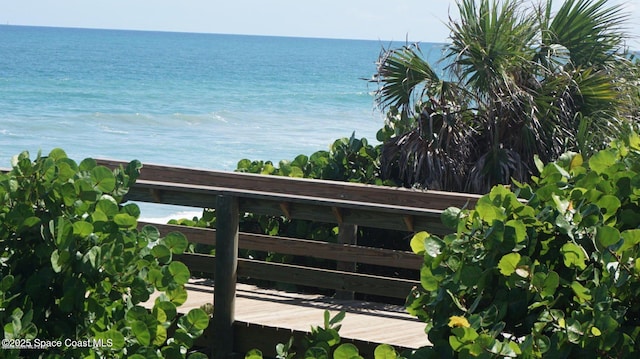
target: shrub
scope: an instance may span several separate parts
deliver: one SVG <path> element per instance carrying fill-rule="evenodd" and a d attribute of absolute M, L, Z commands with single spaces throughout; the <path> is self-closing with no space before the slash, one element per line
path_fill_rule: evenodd
<path fill-rule="evenodd" d="M 14 157 L 11 171 L 0 175 L 0 321 L 4 329 L 4 356 L 13 357 L 24 355 L 16 346 L 33 346 L 42 357 L 121 357 L 138 358 L 161 357 L 184 357 L 194 341 L 208 325 L 210 319 L 200 308 L 178 318 L 177 307 L 186 300 L 187 294 L 184 285 L 191 275 L 185 264 L 172 260 L 172 256 L 183 252 L 187 246 L 186 238 L 178 233 L 171 233 L 161 239 L 155 227 L 136 228 L 140 210 L 136 204 L 121 204 L 123 197 L 137 178 L 141 165 L 137 160 L 125 167 L 112 171 L 87 158 L 78 165 L 61 150 L 56 148 L 46 158 L 39 155 L 33 162 L 26 152 Z M 141 306 L 155 290 L 161 292 L 151 311 Z M 172 338 L 169 334 L 170 328 L 176 327 Z"/>
<path fill-rule="evenodd" d="M 308 156 L 302 154 L 297 156 L 293 161 L 283 160 L 279 162 L 279 167 L 275 167 L 271 161 L 260 161 L 245 159 L 238 162 L 237 171 L 242 172 L 310 178 L 383 185 L 393 185 L 393 181 L 382 181 L 380 174 L 380 146 L 373 146 L 369 144 L 366 138 L 357 139 L 354 132 L 350 138 L 342 138 L 335 140 L 328 151 L 318 151 Z"/>
<path fill-rule="evenodd" d="M 443 221 L 457 232 L 441 238 L 422 232 L 412 238 L 412 249 L 425 255 L 421 272 L 421 288 L 413 291 L 408 298 L 408 310 L 428 323 L 426 330 L 433 345 L 427 357 L 503 357 L 546 358 L 587 357 L 618 358 L 637 357 L 640 345 L 637 338 L 640 331 L 640 138 L 635 135 L 628 140 L 615 142 L 586 161 L 579 154 L 567 153 L 557 161 L 544 166 L 537 160 L 540 176 L 534 177 L 531 185 L 518 184 L 515 191 L 500 185 L 480 199 L 473 210 L 450 208 L 443 215 Z"/>
<path fill-rule="evenodd" d="M 286 343 L 280 343 L 276 345 L 276 359 L 292 359 L 296 358 L 315 359 L 363 359 L 355 345 L 350 343 L 344 343 L 340 344 L 341 338 L 338 333 L 341 327 L 341 323 L 345 316 L 345 312 L 339 312 L 332 318 L 329 311 L 324 311 L 324 323 L 323 327 L 317 326 L 311 326 L 311 332 L 305 336 L 297 349 L 301 352 L 302 356 L 297 354 L 294 350 L 294 336 Z M 401 355 L 390 345 L 383 344 L 377 346 L 374 352 L 374 359 L 405 359 L 406 357 Z M 263 359 L 263 354 L 259 349 L 254 349 L 245 354 L 245 359 Z"/>

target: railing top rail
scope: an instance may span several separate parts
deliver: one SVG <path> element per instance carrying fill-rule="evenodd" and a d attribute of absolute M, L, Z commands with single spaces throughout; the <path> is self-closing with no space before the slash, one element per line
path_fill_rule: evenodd
<path fill-rule="evenodd" d="M 174 166 L 169 166 L 153 164 L 143 164 L 140 180 L 222 188 L 226 188 L 235 192 L 278 194 L 283 197 L 293 197 L 322 198 L 328 201 L 369 203 L 373 205 L 377 205 L 441 211 L 451 206 L 462 207 L 475 205 L 480 196 L 474 194 L 426 190 L 420 190 L 324 180 L 285 177 L 223 171 L 207 170 Z M 99 159 L 98 163 L 112 168 L 127 164 L 125 162 L 106 159 Z"/>
<path fill-rule="evenodd" d="M 334 207 L 357 210 L 366 210 L 380 212 L 422 216 L 439 216 L 442 211 L 427 208 L 417 207 L 399 206 L 391 204 L 382 204 L 374 202 L 362 202 L 350 200 L 335 199 L 323 197 L 296 195 L 280 193 L 223 187 L 189 184 L 161 182 L 146 180 L 138 180 L 135 186 L 158 191 L 161 193 L 164 191 L 180 191 L 178 192 L 206 195 L 228 195 L 240 198 L 267 200 L 283 203 L 296 204 L 294 203 L 310 204 L 327 207 Z"/>

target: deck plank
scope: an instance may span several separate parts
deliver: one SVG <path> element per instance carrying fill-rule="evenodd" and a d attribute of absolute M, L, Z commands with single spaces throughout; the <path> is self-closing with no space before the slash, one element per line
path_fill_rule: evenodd
<path fill-rule="evenodd" d="M 405 312 L 402 306 L 352 300 L 340 300 L 319 295 L 294 293 L 261 288 L 251 285 L 238 283 L 236 291 L 235 320 L 260 325 L 309 332 L 311 326 L 323 325 L 324 310 L 329 310 L 333 316 L 343 310 L 347 313 L 339 333 L 344 338 L 376 343 L 383 343 L 406 348 L 418 348 L 429 344 L 424 330 L 425 324 Z M 211 280 L 193 279 L 186 285 L 188 292 L 188 300 L 179 308 L 180 312 L 187 312 L 193 308 L 198 308 L 206 303 L 212 303 L 214 290 Z"/>

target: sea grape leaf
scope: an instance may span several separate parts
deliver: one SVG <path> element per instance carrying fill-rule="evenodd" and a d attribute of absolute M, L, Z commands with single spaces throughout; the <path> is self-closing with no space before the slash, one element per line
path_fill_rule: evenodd
<path fill-rule="evenodd" d="M 597 227 L 596 234 L 596 239 L 602 246 L 602 247 L 606 248 L 619 242 L 621 234 L 617 228 L 608 226 Z"/>
<path fill-rule="evenodd" d="M 78 166 L 78 170 L 81 171 L 89 171 L 93 169 L 93 168 L 97 166 L 97 162 L 95 159 L 89 158 L 85 158 L 87 159 L 82 160 Z"/>
<path fill-rule="evenodd" d="M 550 271 L 552 272 L 549 272 L 544 280 L 542 289 L 541 293 L 543 297 L 551 296 L 555 294 L 555 292 L 558 287 L 560 283 L 560 279 L 559 274 L 554 271 Z"/>
<path fill-rule="evenodd" d="M 158 229 L 154 226 L 149 225 L 145 225 L 140 231 L 138 236 L 144 238 L 148 241 L 146 242 L 152 243 L 158 240 L 160 236 L 160 233 Z"/>
<path fill-rule="evenodd" d="M 583 248 L 575 243 L 570 242 L 563 245 L 560 250 L 563 256 L 564 260 L 564 264 L 569 268 L 576 267 L 582 270 L 586 269 L 586 261 L 587 257 Z"/>
<path fill-rule="evenodd" d="M 180 285 L 187 283 L 190 277 L 190 273 L 188 267 L 184 264 L 180 262 L 174 262 L 169 263 L 168 269 L 176 283 Z"/>
<path fill-rule="evenodd" d="M 177 314 L 177 309 L 175 304 L 169 301 L 165 301 L 157 300 L 154 305 L 154 310 L 159 310 L 163 311 L 168 319 L 173 319 Z"/>
<path fill-rule="evenodd" d="M 460 220 L 460 215 L 461 211 L 459 208 L 455 207 L 448 207 L 441 215 L 441 220 L 443 224 L 449 228 L 453 229 L 457 229 L 458 224 Z"/>
<path fill-rule="evenodd" d="M 410 246 L 413 252 L 420 255 L 420 254 L 424 254 L 425 250 L 425 240 L 431 235 L 427 232 L 422 231 L 418 233 L 413 236 L 410 242 Z"/>
<path fill-rule="evenodd" d="M 570 164 L 569 169 L 572 170 L 583 165 L 584 162 L 583 159 L 582 155 L 578 153 L 576 153 L 572 158 Z"/>
<path fill-rule="evenodd" d="M 161 244 L 165 245 L 174 254 L 181 254 L 185 251 L 188 246 L 188 241 L 182 233 L 178 232 L 170 232 L 161 240 Z"/>
<path fill-rule="evenodd" d="M 509 276 L 515 272 L 518 264 L 520 262 L 521 256 L 519 253 L 510 253 L 503 256 L 498 264 L 499 272 L 505 276 Z"/>
<path fill-rule="evenodd" d="M 73 223 L 73 231 L 74 235 L 84 238 L 88 236 L 93 232 L 94 228 L 92 224 L 88 222 L 82 220 L 77 222 Z"/>
<path fill-rule="evenodd" d="M 162 244 L 156 244 L 151 250 L 151 254 L 158 259 L 159 262 L 164 263 L 168 263 L 171 259 L 172 257 L 171 252 L 169 248 Z"/>
<path fill-rule="evenodd" d="M 53 148 L 49 153 L 48 157 L 53 159 L 56 160 L 67 158 L 67 154 L 66 153 L 63 149 L 59 148 Z"/>
<path fill-rule="evenodd" d="M 442 251 L 442 248 L 446 245 L 438 238 L 433 236 L 429 236 L 424 240 L 425 251 L 428 255 L 435 258 L 436 257 L 440 255 Z"/>
<path fill-rule="evenodd" d="M 602 173 L 616 162 L 616 157 L 615 153 L 610 150 L 601 150 L 592 156 L 589 160 L 589 167 L 598 174 Z"/>
<path fill-rule="evenodd" d="M 308 349 L 307 350 L 304 354 L 304 358 L 307 359 L 312 359 L 310 358 L 317 359 L 327 359 L 329 358 L 326 350 L 323 348 L 315 346 Z"/>
<path fill-rule="evenodd" d="M 517 244 L 525 240 L 527 235 L 526 231 L 526 227 L 521 220 L 509 220 L 505 225 L 505 235 L 513 235 Z"/>
<path fill-rule="evenodd" d="M 181 346 L 191 347 L 193 345 L 193 341 L 182 329 L 178 329 L 173 337 L 176 340 L 169 345 L 165 346 L 160 350 L 161 354 L 162 355 L 158 357 L 169 358 L 179 358 L 183 357 L 183 353 L 181 353 Z"/>
<path fill-rule="evenodd" d="M 102 195 L 96 204 L 96 211 L 99 211 L 105 214 L 108 218 L 112 218 L 119 212 L 118 203 L 114 198 L 108 195 Z"/>
<path fill-rule="evenodd" d="M 85 255 L 83 256 L 83 260 L 85 263 L 89 263 L 93 269 L 98 269 L 101 263 L 101 247 L 97 246 L 93 246 L 93 247 L 89 249 Z"/>
<path fill-rule="evenodd" d="M 72 160 L 64 159 L 58 161 L 56 165 L 57 169 L 56 176 L 55 180 L 62 183 L 68 181 L 76 176 L 76 171 L 75 164 Z"/>
<path fill-rule="evenodd" d="M 151 342 L 151 334 L 146 324 L 143 321 L 137 320 L 130 323 L 131 329 L 138 343 L 144 346 L 148 346 Z"/>
<path fill-rule="evenodd" d="M 119 227 L 126 228 L 131 228 L 136 227 L 137 223 L 137 218 L 125 213 L 117 213 L 113 218 L 114 223 L 116 223 Z"/>
<path fill-rule="evenodd" d="M 130 286 L 131 299 L 135 304 L 149 300 L 150 294 L 147 288 L 147 284 L 142 278 L 138 277 L 134 277 L 134 278 Z"/>
<path fill-rule="evenodd" d="M 176 305 L 177 306 L 179 306 L 185 303 L 187 299 L 188 294 L 184 287 L 177 287 L 177 288 L 169 290 L 167 290 L 166 294 L 170 301 Z"/>
<path fill-rule="evenodd" d="M 374 351 L 374 358 L 377 359 L 394 359 L 398 358 L 398 355 L 394 348 L 390 345 L 386 344 L 381 344 L 376 347 Z"/>
<path fill-rule="evenodd" d="M 354 359 L 363 358 L 359 354 L 359 352 L 356 346 L 350 343 L 344 343 L 336 348 L 333 354 L 333 359 Z"/>
<path fill-rule="evenodd" d="M 605 221 L 612 216 L 617 212 L 621 205 L 620 200 L 616 196 L 612 195 L 605 195 L 596 201 L 596 205 L 605 211 L 603 215 Z"/>
<path fill-rule="evenodd" d="M 246 359 L 262 359 L 263 357 L 263 355 L 261 351 L 257 349 L 252 349 L 246 353 L 244 357 Z"/>
<path fill-rule="evenodd" d="M 497 206 L 492 202 L 488 196 L 484 196 L 476 203 L 475 211 L 479 214 L 481 219 L 488 223 L 491 223 L 495 220 L 502 221 L 506 219 L 506 215 L 503 208 Z"/>
<path fill-rule="evenodd" d="M 209 317 L 205 311 L 199 308 L 195 308 L 190 310 L 186 316 L 188 323 L 194 328 L 199 331 L 203 330 L 207 328 L 209 324 Z"/>
<path fill-rule="evenodd" d="M 63 217 L 59 217 L 55 228 L 56 232 L 56 244 L 59 249 L 66 249 L 70 246 L 73 241 L 73 228 L 72 224 L 68 220 Z"/>
<path fill-rule="evenodd" d="M 124 213 L 136 218 L 136 219 L 139 218 L 140 214 L 140 209 L 138 205 L 134 203 L 126 203 L 122 208 L 120 212 L 120 213 Z"/>
<path fill-rule="evenodd" d="M 620 248 L 618 249 L 618 253 L 622 253 L 640 243 L 640 229 L 630 229 L 622 232 L 621 235 L 624 241 Z"/>
<path fill-rule="evenodd" d="M 162 272 L 158 269 L 152 269 L 147 273 L 147 281 L 152 284 L 155 288 L 162 290 L 166 288 L 166 284 L 163 281 L 164 277 Z"/>
<path fill-rule="evenodd" d="M 464 285 L 471 287 L 478 284 L 478 282 L 482 274 L 482 270 L 480 267 L 470 264 L 465 264 L 460 271 L 460 282 Z"/>
<path fill-rule="evenodd" d="M 51 257 L 51 262 L 52 268 L 56 273 L 60 273 L 65 265 L 68 261 L 70 257 L 70 255 L 69 251 L 63 250 L 61 251 L 57 249 L 52 252 Z"/>
<path fill-rule="evenodd" d="M 559 285 L 559 276 L 556 272 L 552 271 L 548 273 L 540 272 L 535 273 L 532 278 L 532 285 L 537 288 L 542 298 L 554 295 L 556 290 Z"/>
<path fill-rule="evenodd" d="M 124 348 L 125 344 L 125 340 L 124 336 L 120 332 L 115 329 L 111 329 L 111 330 L 104 332 L 97 333 L 95 337 L 97 340 L 101 340 L 105 343 L 109 342 L 111 345 L 110 349 L 117 350 Z"/>
<path fill-rule="evenodd" d="M 90 171 L 92 181 L 95 183 L 95 188 L 100 191 L 104 193 L 108 193 L 114 190 L 116 185 L 116 180 L 115 176 L 111 170 L 106 167 L 102 166 L 96 166 Z"/>
<path fill-rule="evenodd" d="M 153 339 L 152 344 L 156 346 L 161 346 L 167 339 L 167 332 L 166 328 L 159 324 L 156 326 L 154 334 L 155 334 Z"/>
<path fill-rule="evenodd" d="M 237 164 L 237 169 L 241 172 L 247 172 L 250 168 L 251 164 L 251 160 L 244 158 L 246 159 L 241 159 Z"/>
<path fill-rule="evenodd" d="M 306 155 L 300 154 L 291 162 L 291 165 L 296 167 L 303 168 L 308 164 L 309 160 L 309 159 Z"/>
<path fill-rule="evenodd" d="M 434 291 L 438 289 L 439 283 L 438 279 L 433 275 L 431 270 L 428 266 L 424 265 L 421 267 L 420 276 L 421 284 L 426 291 Z"/>

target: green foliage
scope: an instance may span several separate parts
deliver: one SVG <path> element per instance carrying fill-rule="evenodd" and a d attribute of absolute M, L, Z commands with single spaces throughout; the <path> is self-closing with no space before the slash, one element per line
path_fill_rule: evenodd
<path fill-rule="evenodd" d="M 393 184 L 390 180 L 386 182 L 380 179 L 379 166 L 380 146 L 371 146 L 365 138 L 357 139 L 354 132 L 350 138 L 337 139 L 331 146 L 329 151 L 318 151 L 309 156 L 300 154 L 292 161 L 283 160 L 279 162 L 279 167 L 275 167 L 271 161 L 253 161 L 246 159 L 239 161 L 236 171 L 243 172 L 305 178 L 323 179 L 383 185 Z"/>
<path fill-rule="evenodd" d="M 291 359 L 295 358 L 314 359 L 362 359 L 358 348 L 354 345 L 350 343 L 346 343 L 340 344 L 341 339 L 338 333 L 341 327 L 341 323 L 345 316 L 345 312 L 340 312 L 332 318 L 329 311 L 325 311 L 324 316 L 324 324 L 322 327 L 316 326 L 311 327 L 311 332 L 304 337 L 300 349 L 304 356 L 296 356 L 297 353 L 292 351 L 294 347 L 294 339 L 292 336 L 286 344 L 281 343 L 276 346 L 277 359 Z M 375 348 L 374 355 L 374 359 L 404 359 L 407 357 L 399 355 L 392 346 L 384 344 Z M 245 359 L 263 359 L 262 351 L 254 349 L 245 354 Z"/>
<path fill-rule="evenodd" d="M 0 317 L 5 339 L 18 339 L 37 347 L 50 345 L 42 357 L 123 357 L 140 358 L 184 357 L 196 338 L 200 336 L 209 323 L 209 316 L 201 309 L 193 309 L 186 315 L 178 318 L 177 309 L 186 299 L 187 294 L 184 285 L 191 276 L 185 264 L 171 260 L 173 255 L 183 253 L 188 243 L 181 233 L 171 233 L 161 239 L 157 228 L 147 226 L 138 231 L 137 222 L 140 212 L 136 204 L 121 204 L 123 197 L 138 176 L 141 165 L 137 160 L 124 167 L 112 171 L 87 158 L 79 164 L 68 158 L 62 150 L 56 148 L 46 157 L 38 156 L 33 162 L 26 151 L 13 158 L 11 171 L 0 176 Z M 161 293 L 150 310 L 141 306 L 155 290 Z M 17 348 L 2 353 L 11 356 L 22 355 Z M 176 326 L 173 337 L 168 329 Z"/>
<path fill-rule="evenodd" d="M 577 357 L 626 358 L 637 357 L 640 345 L 637 339 L 640 332 L 640 198 L 640 136 L 634 135 L 625 141 L 616 141 L 586 161 L 580 154 L 568 153 L 544 167 L 538 160 L 541 174 L 530 184 L 519 184 L 514 192 L 503 186 L 497 186 L 479 200 L 473 210 L 448 209 L 443 215 L 443 222 L 456 232 L 441 238 L 425 233 L 418 233 L 412 240 L 413 251 L 424 255 L 421 277 L 422 288 L 412 291 L 407 300 L 407 310 L 428 323 L 426 330 L 433 347 L 425 350 L 432 357 L 504 357 Z"/>

